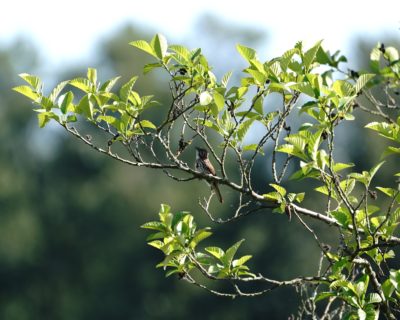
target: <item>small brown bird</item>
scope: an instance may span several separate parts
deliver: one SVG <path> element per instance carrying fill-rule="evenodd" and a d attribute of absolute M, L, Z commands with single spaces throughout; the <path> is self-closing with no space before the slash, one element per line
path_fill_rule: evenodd
<path fill-rule="evenodd" d="M 196 147 L 196 161 L 195 166 L 197 171 L 206 174 L 210 174 L 214 176 L 216 176 L 216 172 L 208 157 L 208 151 L 205 149 Z M 216 194 L 220 202 L 223 203 L 223 199 L 217 183 L 218 182 L 215 181 L 211 182 L 207 182 L 211 187 L 211 188 Z"/>

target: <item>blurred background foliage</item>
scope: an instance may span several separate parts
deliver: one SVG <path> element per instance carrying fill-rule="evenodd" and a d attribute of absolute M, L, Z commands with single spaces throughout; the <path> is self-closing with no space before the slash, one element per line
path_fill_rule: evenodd
<path fill-rule="evenodd" d="M 147 233 L 138 227 L 145 222 L 155 219 L 160 203 L 169 203 L 174 211 L 189 210 L 194 214 L 200 226 L 204 227 L 211 224 L 197 206 L 198 195 L 204 195 L 209 191 L 205 184 L 195 181 L 182 184 L 170 180 L 158 171 L 129 167 L 94 152 L 57 127 L 48 126 L 44 131 L 37 127 L 36 118 L 23 97 L 11 91 L 12 87 L 18 84 L 17 74 L 21 72 L 39 73 L 46 64 L 40 57 L 41 51 L 26 38 L 21 37 L 8 46 L 0 49 L 0 319 L 14 320 L 35 319 L 187 319 L 282 319 L 295 312 L 298 301 L 295 291 L 288 289 L 279 289 L 261 297 L 233 300 L 216 297 L 173 277 L 165 279 L 163 271 L 154 269 L 162 257 L 157 251 L 147 246 L 145 240 Z M 250 264 L 253 272 L 262 272 L 265 276 L 282 280 L 300 275 L 311 275 L 315 273 L 318 250 L 312 238 L 294 218 L 289 224 L 287 217 L 264 212 L 225 226 L 211 225 L 215 235 L 207 244 L 225 247 L 242 238 L 247 239 L 240 251 L 255 256 Z M 91 65 L 70 66 L 61 70 L 52 70 L 52 80 L 45 81 L 48 90 L 57 82 L 84 74 L 88 66 L 98 68 L 102 80 L 119 74 L 126 80 L 133 74 L 142 75 L 142 66 L 148 62 L 145 56 L 127 44 L 135 39 L 149 39 L 156 33 L 143 26 L 126 25 L 99 43 Z M 219 76 L 233 68 L 237 77 L 244 65 L 234 48 L 237 42 L 259 49 L 268 47 L 268 34 L 243 26 L 233 26 L 212 16 L 200 18 L 186 44 L 191 47 L 201 47 Z M 348 122 L 339 137 L 339 157 L 357 164 L 359 170 L 368 168 L 378 159 L 382 140 L 378 140 L 365 130 L 361 131 L 365 120 L 357 124 Z M 143 94 L 156 94 L 157 100 L 164 104 L 170 100 L 166 79 L 156 73 L 140 77 L 136 89 Z M 354 40 L 354 52 L 361 56 L 348 57 L 359 61 L 357 68 L 366 68 L 370 50 L 377 41 L 363 38 Z M 258 185 L 264 189 L 269 182 L 267 163 L 258 161 Z M 229 191 L 226 189 L 226 205 L 217 207 L 221 216 L 229 214 Z M 297 190 L 308 191 L 309 183 L 295 184 Z M 327 242 L 332 232 L 325 232 Z"/>

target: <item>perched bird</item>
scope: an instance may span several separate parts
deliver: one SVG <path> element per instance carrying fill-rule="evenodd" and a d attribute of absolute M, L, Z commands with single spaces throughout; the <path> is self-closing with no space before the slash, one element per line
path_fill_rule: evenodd
<path fill-rule="evenodd" d="M 205 174 L 210 174 L 214 176 L 216 176 L 216 172 L 208 157 L 208 151 L 205 149 L 196 147 L 196 161 L 195 166 L 197 171 L 202 173 Z M 215 181 L 211 182 L 207 182 L 211 187 L 211 188 L 216 194 L 220 202 L 223 203 L 223 199 L 217 183 L 218 182 Z"/>

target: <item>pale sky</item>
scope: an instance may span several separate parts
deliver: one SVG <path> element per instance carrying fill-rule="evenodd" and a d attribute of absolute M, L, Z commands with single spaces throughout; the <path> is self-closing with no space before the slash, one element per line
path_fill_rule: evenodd
<path fill-rule="evenodd" d="M 324 46 L 332 51 L 339 49 L 345 52 L 350 39 L 356 34 L 368 37 L 377 37 L 381 34 L 392 34 L 400 36 L 400 0 L 365 1 L 337 0 L 326 1 L 322 0 L 240 1 L 224 1 L 210 0 L 188 1 L 114 0 L 110 2 L 77 0 L 59 1 L 42 0 L 32 1 L 28 0 L 12 1 L 5 0 L 1 5 L 0 30 L 0 46 L 9 43 L 15 35 L 25 33 L 47 52 L 45 57 L 50 64 L 59 65 L 90 57 L 97 39 L 108 36 L 120 26 L 127 22 L 141 23 L 178 41 L 188 36 L 195 22 L 202 13 L 209 13 L 222 16 L 225 22 L 230 21 L 252 26 L 268 32 L 268 48 L 271 52 L 270 58 L 284 52 L 300 40 L 310 45 L 320 39 L 324 39 Z"/>

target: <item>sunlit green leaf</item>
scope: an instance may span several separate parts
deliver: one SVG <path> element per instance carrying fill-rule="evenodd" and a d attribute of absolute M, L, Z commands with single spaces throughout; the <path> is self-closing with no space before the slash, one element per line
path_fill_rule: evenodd
<path fill-rule="evenodd" d="M 88 68 L 87 75 L 88 80 L 95 86 L 97 85 L 97 70 L 93 68 Z"/>
<path fill-rule="evenodd" d="M 157 58 L 158 58 L 157 54 L 156 53 L 152 47 L 149 43 L 143 40 L 138 40 L 136 41 L 130 42 L 129 44 L 151 55 Z"/>
<path fill-rule="evenodd" d="M 235 255 L 238 249 L 243 242 L 245 240 L 243 239 L 237 242 L 229 248 L 227 249 L 225 254 L 222 260 L 224 261 L 225 266 L 230 266 Z"/>
<path fill-rule="evenodd" d="M 20 77 L 24 80 L 30 85 L 31 85 L 36 92 L 40 92 L 42 88 L 42 84 L 40 79 L 36 76 L 25 73 L 20 73 L 19 76 Z"/>
<path fill-rule="evenodd" d="M 221 83 L 224 88 L 226 88 L 230 78 L 231 78 L 232 74 L 232 71 L 230 71 L 226 73 L 222 78 Z"/>
<path fill-rule="evenodd" d="M 217 106 L 218 110 L 219 111 L 220 111 L 224 108 L 225 104 L 225 100 L 223 95 L 222 95 L 216 91 L 215 90 L 213 94 L 215 105 Z M 201 105 L 201 102 L 200 103 Z"/>
<path fill-rule="evenodd" d="M 268 184 L 272 187 L 283 197 L 286 195 L 286 189 L 279 185 L 272 183 Z"/>
<path fill-rule="evenodd" d="M 308 70 L 311 65 L 315 60 L 317 52 L 321 46 L 322 40 L 320 40 L 311 48 L 304 53 L 303 63 L 306 69 Z"/>
<path fill-rule="evenodd" d="M 232 265 L 233 267 L 237 267 L 243 265 L 249 260 L 252 258 L 252 255 L 245 255 L 238 259 L 232 261 Z"/>
<path fill-rule="evenodd" d="M 333 171 L 338 172 L 345 169 L 352 167 L 354 167 L 354 164 L 352 163 L 335 163 L 333 166 Z"/>
<path fill-rule="evenodd" d="M 115 77 L 106 81 L 100 88 L 101 91 L 109 92 L 114 86 L 121 77 L 120 76 L 116 76 L 118 77 Z"/>
<path fill-rule="evenodd" d="M 165 231 L 166 230 L 165 226 L 162 222 L 156 221 L 151 221 L 153 222 L 148 222 L 144 224 L 141 225 L 141 228 L 155 230 L 161 231 Z"/>
<path fill-rule="evenodd" d="M 264 155 L 264 153 L 262 149 L 263 148 L 258 148 L 258 144 L 250 144 L 245 146 L 241 149 L 244 151 L 256 151 L 263 155 Z"/>
<path fill-rule="evenodd" d="M 25 85 L 21 86 L 18 86 L 13 88 L 13 90 L 29 98 L 34 101 L 35 101 L 41 96 L 30 87 Z"/>
<path fill-rule="evenodd" d="M 237 50 L 243 58 L 244 58 L 249 62 L 251 60 L 256 58 L 256 52 L 254 49 L 238 44 L 237 43 L 236 48 Z"/>
<path fill-rule="evenodd" d="M 363 87 L 373 78 L 376 76 L 373 74 L 362 74 L 357 80 L 357 81 L 354 87 L 356 93 L 360 92 Z"/>
<path fill-rule="evenodd" d="M 225 254 L 223 250 L 221 248 L 217 247 L 213 246 L 215 247 L 208 247 L 204 249 L 213 256 L 220 260 L 224 255 Z"/>
<path fill-rule="evenodd" d="M 81 90 L 86 93 L 94 92 L 93 91 L 93 86 L 91 82 L 87 79 L 83 78 L 76 78 L 69 81 L 69 84 Z"/>
<path fill-rule="evenodd" d="M 65 87 L 68 83 L 68 81 L 64 81 L 60 83 L 54 88 L 49 96 L 49 99 L 54 103 L 55 103 L 57 98 L 61 92 Z"/>
<path fill-rule="evenodd" d="M 120 95 L 121 101 L 125 102 L 125 103 L 127 102 L 133 87 L 138 78 L 137 76 L 134 76 L 126 83 L 121 87 L 120 91 Z"/>
<path fill-rule="evenodd" d="M 144 128 L 156 129 L 156 127 L 151 121 L 147 120 L 141 120 L 140 122 L 140 126 Z"/>
<path fill-rule="evenodd" d="M 72 104 L 74 97 L 74 96 L 73 92 L 70 91 L 60 97 L 59 102 L 60 109 L 63 114 L 66 114 L 69 109 L 71 104 Z"/>
<path fill-rule="evenodd" d="M 254 121 L 254 119 L 248 119 L 250 120 L 246 120 L 239 125 L 237 129 L 236 134 L 238 141 L 243 141 L 244 138 L 249 129 Z"/>
<path fill-rule="evenodd" d="M 198 231 L 197 231 L 194 236 L 190 243 L 191 248 L 195 248 L 197 245 L 199 243 L 205 239 L 212 235 L 212 232 L 205 230 L 207 229 L 203 229 Z"/>
<path fill-rule="evenodd" d="M 168 47 L 167 41 L 165 37 L 161 34 L 156 34 L 153 38 L 151 42 L 151 46 L 152 46 L 154 52 L 159 59 L 163 59 L 166 55 Z"/>
<path fill-rule="evenodd" d="M 190 56 L 190 52 L 186 47 L 179 45 L 172 45 L 168 48 L 176 53 L 187 62 L 189 61 Z"/>

